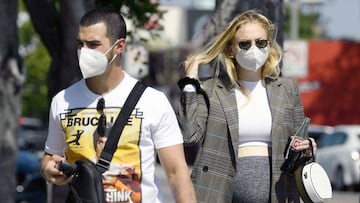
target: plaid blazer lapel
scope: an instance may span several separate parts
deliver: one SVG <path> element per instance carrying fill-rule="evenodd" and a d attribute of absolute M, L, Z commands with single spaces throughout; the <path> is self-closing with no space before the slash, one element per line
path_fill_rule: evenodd
<path fill-rule="evenodd" d="M 282 93 L 282 91 L 284 91 L 281 86 L 282 86 L 282 84 L 279 80 L 275 80 L 267 85 L 266 86 L 267 93 L 272 117 L 273 122 L 274 121 L 278 121 L 278 115 L 279 111 L 274 110 L 276 109 L 280 109 L 278 108 L 281 107 L 283 101 L 281 97 Z M 272 127 L 272 131 L 276 130 L 274 128 L 275 125 L 273 123 Z"/>
<path fill-rule="evenodd" d="M 238 120 L 237 105 L 235 95 L 235 89 L 233 88 L 228 89 L 220 84 L 218 84 L 222 87 L 220 88 L 215 89 L 215 92 L 218 98 L 223 109 L 228 126 L 228 131 L 229 129 L 233 153 L 235 156 L 234 158 L 236 159 L 238 153 L 237 149 L 238 139 L 239 126 L 238 125 Z"/>
<path fill-rule="evenodd" d="M 282 139 L 283 133 L 284 135 L 283 130 L 279 124 L 281 121 L 280 116 L 281 118 L 281 111 L 279 111 L 283 105 L 283 101 L 284 89 L 282 86 L 282 82 L 278 80 L 274 80 L 266 85 L 266 88 L 271 112 L 272 120 L 271 134 L 272 140 L 272 151 L 273 163 L 274 161 L 273 167 L 278 167 L 277 165 L 281 163 L 282 163 L 283 155 L 283 149 L 281 146 L 281 142 L 280 142 L 278 141 L 283 141 L 282 142 L 287 141 L 287 137 Z M 275 175 L 279 175 L 281 174 L 277 174 Z"/>

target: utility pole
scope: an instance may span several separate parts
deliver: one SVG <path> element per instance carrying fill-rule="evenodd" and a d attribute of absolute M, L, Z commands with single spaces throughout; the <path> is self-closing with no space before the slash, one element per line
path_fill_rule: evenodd
<path fill-rule="evenodd" d="M 290 7 L 291 11 L 290 18 L 290 38 L 291 40 L 295 40 L 298 39 L 299 31 L 299 14 L 300 4 L 298 0 L 291 0 Z"/>
<path fill-rule="evenodd" d="M 324 0 L 285 0 L 285 4 L 286 2 L 290 7 L 290 12 L 291 10 L 290 17 L 290 38 L 291 40 L 295 40 L 299 38 L 299 12 L 303 5 L 322 5 L 324 2 Z"/>

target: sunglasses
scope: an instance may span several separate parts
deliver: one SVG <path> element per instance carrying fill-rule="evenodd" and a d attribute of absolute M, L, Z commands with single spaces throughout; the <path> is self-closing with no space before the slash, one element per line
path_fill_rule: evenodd
<path fill-rule="evenodd" d="M 106 122 L 106 115 L 104 114 L 105 102 L 104 98 L 102 98 L 98 100 L 97 106 L 96 108 L 100 116 L 98 121 L 97 132 L 99 135 L 100 136 L 105 136 Z"/>
<path fill-rule="evenodd" d="M 252 41 L 250 40 L 244 40 L 239 42 L 239 48 L 243 50 L 247 50 L 251 48 L 252 44 Z M 265 48 L 268 44 L 268 40 L 262 39 L 256 39 L 255 41 L 255 45 L 259 48 Z"/>

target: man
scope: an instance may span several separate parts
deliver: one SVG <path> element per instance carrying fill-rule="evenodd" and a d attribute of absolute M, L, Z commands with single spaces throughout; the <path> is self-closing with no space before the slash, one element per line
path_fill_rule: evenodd
<path fill-rule="evenodd" d="M 42 174 L 47 181 L 54 184 L 61 185 L 69 183 L 72 179 L 66 177 L 58 168 L 60 161 L 64 160 L 73 163 L 77 160 L 82 159 L 97 161 L 97 139 L 107 136 L 128 95 L 137 81 L 124 72 L 120 64 L 121 56 L 125 49 L 126 41 L 126 27 L 123 17 L 113 10 L 105 8 L 100 8 L 91 11 L 84 15 L 80 22 L 78 37 L 78 49 L 79 65 L 84 79 L 61 91 L 52 99 L 49 118 L 49 132 L 45 147 L 45 154 L 42 160 Z M 104 186 L 106 202 L 161 202 L 161 195 L 155 179 L 156 152 L 168 178 L 174 199 L 178 202 L 195 202 L 195 195 L 184 156 L 181 133 L 173 109 L 164 94 L 152 88 L 148 87 L 143 94 L 132 113 L 119 141 L 118 147 L 113 157 L 109 170 L 104 173 Z M 124 197 L 118 194 L 124 191 L 131 195 L 130 199 L 123 199 Z"/>

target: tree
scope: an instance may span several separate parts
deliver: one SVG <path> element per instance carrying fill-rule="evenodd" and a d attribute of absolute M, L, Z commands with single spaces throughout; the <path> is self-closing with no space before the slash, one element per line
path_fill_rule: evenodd
<path fill-rule="evenodd" d="M 276 24 L 278 28 L 277 39 L 278 42 L 281 46 L 283 42 L 283 10 L 283 0 L 271 0 L 273 1 L 265 0 L 226 0 L 222 1 L 216 0 L 216 10 L 214 14 L 204 28 L 203 35 L 204 42 L 206 42 L 220 32 L 232 18 L 241 13 L 247 10 L 252 9 L 260 10 L 263 14 L 267 16 L 272 22 Z"/>
<path fill-rule="evenodd" d="M 297 36 L 301 39 L 309 39 L 318 38 L 325 35 L 324 31 L 323 31 L 319 25 L 320 14 L 316 12 L 309 12 L 307 13 L 303 12 L 299 12 L 299 36 Z M 290 22 L 290 15 L 291 10 L 288 5 L 285 9 L 284 31 L 285 36 L 289 39 L 290 33 Z"/>
<path fill-rule="evenodd" d="M 80 71 L 77 64 L 76 43 L 76 38 L 78 26 L 80 19 L 84 13 L 93 8 L 101 6 L 105 6 L 114 8 L 118 10 L 126 17 L 131 20 L 135 29 L 145 28 L 151 36 L 156 34 L 156 31 L 162 29 L 158 22 L 162 17 L 163 12 L 158 9 L 158 4 L 145 1 L 121 0 L 123 1 L 93 0 L 60 0 L 56 1 L 40 0 L 23 0 L 30 15 L 35 29 L 49 53 L 51 58 L 51 63 L 48 75 L 48 84 L 49 94 L 48 92 L 49 101 L 59 91 L 65 88 L 81 78 Z M 136 30 L 128 33 L 130 39 L 133 39 L 146 41 L 146 38 L 142 38 L 136 39 Z"/>
<path fill-rule="evenodd" d="M 69 86 L 81 78 L 80 70 L 78 68 L 76 40 L 78 28 L 78 24 L 83 14 L 93 8 L 100 6 L 105 6 L 115 8 L 131 21 L 134 29 L 128 33 L 130 40 L 136 40 L 145 41 L 149 38 L 138 36 L 136 30 L 141 29 L 146 30 L 150 37 L 156 35 L 156 31 L 163 29 L 158 22 L 162 17 L 163 12 L 158 9 L 158 4 L 150 1 L 126 0 L 75 0 L 23 0 L 25 6 L 30 15 L 35 30 L 39 36 L 51 59 L 49 71 L 47 76 L 48 96 L 48 103 L 55 94 L 61 90 Z"/>
<path fill-rule="evenodd" d="M 10 203 L 14 202 L 16 183 L 15 175 L 16 167 L 16 159 L 17 145 L 15 137 L 18 117 L 20 115 L 22 86 L 24 80 L 23 75 L 23 70 L 22 61 L 18 53 L 18 38 L 16 34 L 18 32 L 17 27 L 17 13 L 18 5 L 17 1 L 7 0 L 0 3 L 0 29 L 1 31 L 0 40 L 0 111 L 1 115 L 0 120 L 0 128 L 2 132 L 0 138 L 0 169 L 1 173 L 0 180 L 0 193 L 1 201 L 5 203 Z"/>
<path fill-rule="evenodd" d="M 46 49 L 42 43 L 40 43 L 40 40 L 33 27 L 28 14 L 22 1 L 19 1 L 18 28 L 19 26 L 19 53 L 23 59 L 24 63 L 25 71 L 25 76 L 26 80 L 23 86 L 22 105 L 22 116 L 39 118 L 44 121 L 46 121 L 48 117 L 48 101 L 47 97 L 48 93 L 48 89 L 46 83 L 47 75 L 50 64 L 50 57 Z"/>
<path fill-rule="evenodd" d="M 74 1 L 70 0 L 51 1 L 45 0 L 23 0 L 24 3 L 30 15 L 34 27 L 42 42 L 46 48 L 51 58 L 50 66 L 47 78 L 48 90 L 48 100 L 62 89 L 72 84 L 80 78 L 80 71 L 77 64 L 76 45 L 76 38 L 78 22 L 79 22 L 82 15 L 88 10 L 95 7 L 95 2 L 90 0 L 85 1 L 81 0 Z"/>

